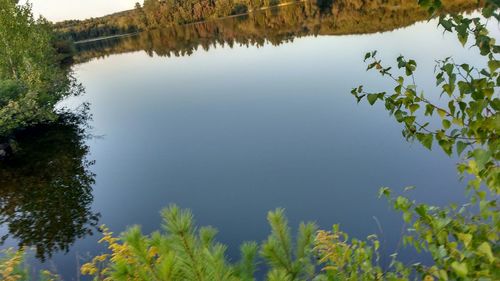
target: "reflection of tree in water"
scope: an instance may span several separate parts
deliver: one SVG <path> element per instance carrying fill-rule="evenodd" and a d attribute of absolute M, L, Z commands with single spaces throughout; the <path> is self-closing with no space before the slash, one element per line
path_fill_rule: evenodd
<path fill-rule="evenodd" d="M 9 234 L 3 236 L 3 242 L 10 236 L 18 241 L 21 246 L 35 247 L 37 257 L 43 260 L 57 251 L 67 251 L 76 240 L 87 235 L 91 235 L 97 224 L 99 215 L 92 212 L 91 205 L 93 200 L 92 189 L 95 176 L 88 168 L 94 163 L 86 158 L 90 148 L 84 143 L 86 135 L 83 125 L 88 119 L 85 114 L 80 115 L 64 113 L 58 122 L 48 125 L 39 126 L 21 133 L 16 139 L 20 149 L 18 153 L 0 163 L 0 224 L 7 226 Z"/>
<path fill-rule="evenodd" d="M 253 13 L 243 16 L 192 24 L 180 25 L 143 32 L 134 36 L 89 42 L 76 45 L 79 51 L 75 62 L 83 62 L 110 55 L 145 50 L 149 55 L 170 56 L 183 56 L 190 55 L 200 48 L 206 50 L 218 46 L 262 46 L 267 43 L 278 45 L 306 36 L 360 34 L 388 31 L 407 26 L 428 19 L 429 15 L 426 10 L 420 8 L 417 2 L 412 0 L 383 0 L 361 1 L 344 0 L 334 1 L 325 0 L 319 1 L 319 5 L 309 1 L 301 4 L 292 5 L 277 9 L 272 9 Z M 471 11 L 478 7 L 478 2 L 467 0 L 443 0 L 443 6 L 442 13 Z"/>

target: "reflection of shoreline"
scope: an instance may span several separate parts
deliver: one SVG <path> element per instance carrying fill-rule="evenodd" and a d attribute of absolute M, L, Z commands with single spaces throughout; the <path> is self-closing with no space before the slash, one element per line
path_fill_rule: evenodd
<path fill-rule="evenodd" d="M 261 46 L 267 43 L 278 45 L 288 42 L 294 39 L 309 36 L 325 36 L 369 34 L 390 31 L 409 26 L 421 21 L 429 19 L 429 14 L 415 3 L 410 5 L 394 7 L 390 5 L 360 5 L 355 2 L 338 1 L 331 7 L 325 9 L 307 2 L 290 5 L 277 9 L 267 10 L 235 17 L 234 16 L 214 21 L 206 21 L 146 31 L 124 37 L 116 37 L 84 43 L 77 45 L 78 53 L 75 57 L 75 63 L 83 63 L 98 58 L 106 57 L 110 55 L 141 51 L 146 51 L 149 55 L 168 56 L 181 56 L 190 55 L 200 47 L 206 50 L 218 45 L 224 45 Z M 443 11 L 453 13 L 473 11 L 478 5 L 464 0 L 449 0 Z"/>
<path fill-rule="evenodd" d="M 211 19 L 208 19 L 200 21 L 184 24 L 178 26 L 187 26 L 205 23 L 213 22 L 221 20 L 240 17 L 249 15 L 254 13 L 271 9 L 280 8 L 296 4 L 302 3 L 309 0 L 301 0 L 299 1 L 289 2 L 271 6 L 266 7 L 262 7 L 257 10 L 249 10 L 248 12 Z M 88 39 L 74 42 L 76 44 L 82 44 L 99 41 L 117 38 L 133 36 L 142 32 L 146 32 L 151 30 L 144 30 L 146 31 L 141 31 L 128 33 L 109 36 L 105 36 L 96 38 Z M 125 12 L 130 12 L 128 11 L 122 11 Z"/>
<path fill-rule="evenodd" d="M 272 9 L 281 8 L 292 5 L 299 5 L 305 2 L 311 0 L 302 0 L 298 1 L 295 1 L 284 3 L 279 4 L 260 8 L 255 10 L 249 10 L 245 13 L 241 13 L 217 18 L 203 20 L 201 21 L 193 22 L 181 25 L 182 26 L 196 25 L 197 24 L 204 23 L 213 22 L 226 19 L 237 18 L 239 17 L 251 15 L 251 14 Z"/>
<path fill-rule="evenodd" d="M 84 113 L 62 113 L 54 123 L 36 126 L 19 133 L 15 139 L 20 150 L 0 162 L 0 225 L 8 230 L 1 240 L 0 245 L 7 240 L 17 242 L 19 246 L 33 247 L 37 258 L 43 261 L 57 252 L 67 252 L 72 245 L 79 239 L 92 234 L 96 231 L 100 215 L 92 210 L 93 194 L 93 186 L 95 182 L 95 174 L 89 171 L 94 162 L 88 159 L 89 147 L 85 144 L 87 137 L 86 126 L 89 116 Z"/>

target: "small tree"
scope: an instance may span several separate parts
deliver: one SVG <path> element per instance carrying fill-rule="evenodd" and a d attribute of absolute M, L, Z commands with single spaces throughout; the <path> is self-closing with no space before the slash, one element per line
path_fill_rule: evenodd
<path fill-rule="evenodd" d="M 75 81 L 68 72 L 60 67 L 57 54 L 52 44 L 53 36 L 49 24 L 42 18 L 35 20 L 29 4 L 21 5 L 12 0 L 0 0 L 0 138 L 4 138 L 17 129 L 22 128 L 42 122 L 54 120 L 56 116 L 54 112 L 54 105 L 67 95 L 79 93 L 81 88 Z"/>
<path fill-rule="evenodd" d="M 216 230 L 211 227 L 196 228 L 192 214 L 189 210 L 182 210 L 173 205 L 162 212 L 164 232 L 156 232 L 150 235 L 143 235 L 139 227 L 133 227 L 123 234 L 120 238 L 114 237 L 112 232 L 104 228 L 104 237 L 101 241 L 106 242 L 111 253 L 95 257 L 91 262 L 84 265 L 81 270 L 83 274 L 94 276 L 94 281 L 107 280 L 139 280 L 143 281 L 194 280 L 200 281 L 225 280 L 253 281 L 259 247 L 255 242 L 244 243 L 241 248 L 241 261 L 231 264 L 225 257 L 226 246 L 215 241 Z M 282 281 L 287 280 L 310 280 L 314 275 L 314 265 L 312 257 L 312 247 L 316 228 L 313 223 L 301 224 L 297 238 L 296 243 L 292 243 L 292 237 L 282 209 L 268 213 L 268 219 L 272 232 L 267 241 L 262 244 L 261 255 L 270 267 L 268 275 L 268 280 Z"/>

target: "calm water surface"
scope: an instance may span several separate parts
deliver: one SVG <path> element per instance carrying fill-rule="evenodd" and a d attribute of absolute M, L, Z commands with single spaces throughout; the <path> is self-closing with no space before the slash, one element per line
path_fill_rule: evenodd
<path fill-rule="evenodd" d="M 58 173 L 50 186 L 60 178 L 78 178 L 74 184 L 88 188 L 74 196 L 73 201 L 52 204 L 57 212 L 71 213 L 71 218 L 81 220 L 81 224 L 59 225 L 53 232 L 69 227 L 65 237 L 76 236 L 75 241 L 67 240 L 69 252 L 55 250 L 43 266 L 55 268 L 69 280 L 75 279 L 78 265 L 89 254 L 96 254 L 104 249 L 96 244 L 101 235 L 87 235 L 86 230 L 93 229 L 92 224 L 104 224 L 117 233 L 134 224 L 141 224 L 145 233 L 160 227 L 160 210 L 173 203 L 192 210 L 199 225 L 212 225 L 220 230 L 219 241 L 229 244 L 228 257 L 238 258 L 238 244 L 248 240 L 262 241 L 269 232 L 265 213 L 278 207 L 284 207 L 293 228 L 301 221 L 314 221 L 325 229 L 338 222 L 343 229 L 359 239 L 379 231 L 376 220 L 380 221 L 387 254 L 393 253 L 399 239 L 401 226 L 399 215 L 390 210 L 385 201 L 377 199 L 378 187 L 388 186 L 398 190 L 410 185 L 418 187 L 411 196 L 435 205 L 462 201 L 464 196 L 454 165 L 456 161 L 438 150 L 430 152 L 418 145 L 406 142 L 401 135 L 401 128 L 380 105 L 372 107 L 357 103 L 349 93 L 351 88 L 363 84 L 375 90 L 389 90 L 393 84 L 373 73 L 366 73 L 362 59 L 365 52 L 377 49 L 382 59 L 390 63 L 401 53 L 419 61 L 418 83 L 437 97 L 439 92 L 433 89 L 433 67 L 435 59 L 454 56 L 472 64 L 480 63 L 477 54 L 459 46 L 456 38 L 442 34 L 433 20 L 390 31 L 356 35 L 328 35 L 302 28 L 300 33 L 288 32 L 277 40 L 276 33 L 261 37 L 234 32 L 235 40 L 229 44 L 224 30 L 216 26 L 217 34 L 192 39 L 189 32 L 158 31 L 117 41 L 105 42 L 93 54 L 89 46 L 75 69 L 77 77 L 87 90 L 85 94 L 64 103 L 71 108 L 88 101 L 93 119 L 89 121 L 91 138 L 80 138 L 70 133 L 76 140 L 62 147 L 59 139 L 50 135 L 48 141 L 37 144 L 32 151 L 49 150 L 48 156 L 44 154 L 15 181 L 43 168 L 37 178 L 51 177 L 49 170 L 54 168 Z M 13 231 L 12 221 L 7 220 L 0 228 L 1 235 L 9 235 L 3 247 L 45 238 L 33 227 L 28 234 Z M 55 154 L 62 157 L 71 152 L 70 160 L 78 162 L 65 171 L 53 166 Z M 20 201 L 31 206 L 29 191 Z M 30 220 L 31 224 L 40 226 L 36 212 Z M 232 19 L 240 23 L 231 26 L 240 26 L 251 19 Z M 174 44 L 169 38 L 175 35 L 182 39 Z M 9 175 L 14 178 L 18 172 L 15 167 Z M 209 47 L 194 48 L 198 43 Z M 212 30 L 202 27 L 209 35 Z"/>

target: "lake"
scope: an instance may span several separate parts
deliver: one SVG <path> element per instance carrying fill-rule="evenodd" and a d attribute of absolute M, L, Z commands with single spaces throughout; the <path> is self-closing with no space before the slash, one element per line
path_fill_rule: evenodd
<path fill-rule="evenodd" d="M 410 196 L 416 200 L 438 205 L 464 201 L 465 195 L 455 167 L 456 160 L 437 149 L 429 152 L 419 144 L 407 142 L 401 134 L 402 127 L 389 116 L 382 105 L 357 104 L 349 90 L 362 84 L 375 91 L 391 90 L 393 82 L 367 71 L 363 58 L 367 51 L 377 50 L 385 63 L 393 63 L 401 53 L 418 61 L 417 81 L 432 99 L 438 100 L 440 91 L 434 87 L 434 60 L 451 56 L 471 64 L 481 64 L 477 53 L 461 46 L 456 38 L 438 29 L 436 19 L 428 21 L 426 13 L 411 7 L 389 10 L 384 7 L 332 6 L 327 8 L 300 4 L 238 17 L 159 30 L 77 45 L 79 52 L 75 59 L 75 75 L 86 89 L 83 95 L 66 100 L 60 107 L 76 108 L 87 102 L 92 118 L 80 118 L 72 123 L 49 126 L 48 130 L 37 130 L 20 138 L 21 152 L 17 158 L 0 166 L 2 248 L 23 244 L 37 247 L 33 254 L 38 266 L 52 268 L 69 280 L 76 280 L 79 265 L 105 248 L 96 242 L 102 237 L 95 228 L 103 223 L 117 234 L 131 225 L 140 224 L 146 234 L 160 228 L 160 210 L 172 203 L 192 210 L 199 225 L 211 225 L 219 229 L 218 240 L 228 245 L 228 257 L 238 259 L 238 245 L 247 240 L 263 241 L 270 231 L 265 218 L 267 211 L 283 207 L 294 230 L 301 221 L 313 221 L 326 230 L 336 223 L 353 236 L 362 238 L 374 233 L 381 235 L 385 254 L 389 255 L 397 249 L 402 227 L 400 215 L 392 210 L 384 200 L 377 199 L 378 189 L 384 185 L 401 192 L 406 186 L 417 186 Z M 465 1 L 449 1 L 449 11 L 472 11 Z M 411 260 L 412 255 L 402 250 L 403 259 Z"/>

